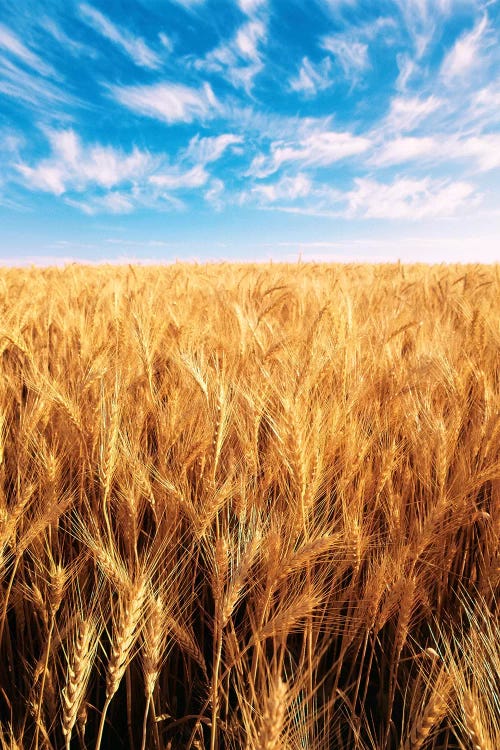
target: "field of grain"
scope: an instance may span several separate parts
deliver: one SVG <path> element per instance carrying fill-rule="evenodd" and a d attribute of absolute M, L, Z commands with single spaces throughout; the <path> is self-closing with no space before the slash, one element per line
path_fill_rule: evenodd
<path fill-rule="evenodd" d="M 500 550 L 500 266 L 180 265 L 166 267 L 80 267 L 0 270 L 0 748 L 4 749 L 229 750 L 454 750 L 495 750 L 500 747 Z"/>

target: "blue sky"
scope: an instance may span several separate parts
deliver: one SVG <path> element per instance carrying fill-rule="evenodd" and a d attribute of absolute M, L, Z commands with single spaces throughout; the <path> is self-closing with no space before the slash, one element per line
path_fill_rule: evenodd
<path fill-rule="evenodd" d="M 500 0 L 193 0 L 96 0 L 91 2 L 0 0 L 0 259 L 6 262 L 53 262 L 65 260 L 282 259 L 352 260 L 500 261 Z"/>

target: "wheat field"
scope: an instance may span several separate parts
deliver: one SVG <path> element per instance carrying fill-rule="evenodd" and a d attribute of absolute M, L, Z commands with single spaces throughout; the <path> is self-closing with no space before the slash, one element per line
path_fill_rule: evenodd
<path fill-rule="evenodd" d="M 1 269 L 0 274 L 0 747 L 4 750 L 74 749 L 161 750 L 497 750 L 500 746 L 500 550 L 500 266 L 311 265 L 194 265 Z"/>

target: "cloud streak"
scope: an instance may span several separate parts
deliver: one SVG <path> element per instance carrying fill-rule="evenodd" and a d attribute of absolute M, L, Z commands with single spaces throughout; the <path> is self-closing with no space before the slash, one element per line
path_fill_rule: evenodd
<path fill-rule="evenodd" d="M 15 58 L 23 64 L 42 75 L 46 77 L 58 78 L 57 74 L 53 67 L 28 48 L 19 38 L 16 34 L 3 24 L 0 23 L 0 50 Z"/>
<path fill-rule="evenodd" d="M 346 194 L 347 205 L 344 215 L 349 218 L 404 220 L 414 221 L 432 218 L 453 216 L 460 210 L 469 205 L 477 205 L 478 196 L 474 196 L 474 186 L 464 181 L 447 182 L 432 180 L 428 178 L 421 179 L 401 178 L 387 184 L 367 178 L 356 178 L 354 189 Z"/>
<path fill-rule="evenodd" d="M 278 141 L 271 144 L 269 155 L 260 154 L 254 158 L 249 170 L 249 174 L 258 178 L 264 178 L 277 171 L 284 165 L 293 163 L 311 167 L 325 167 L 346 158 L 362 154 L 370 147 L 370 140 L 364 137 L 356 136 L 348 132 L 327 131 L 318 133 L 313 133 L 298 142 L 284 142 Z"/>
<path fill-rule="evenodd" d="M 217 136 L 200 138 L 199 133 L 191 139 L 185 153 L 185 158 L 194 162 L 205 165 L 216 161 L 221 158 L 225 151 L 232 147 L 243 143 L 243 137 L 231 133 L 227 133 Z"/>
<path fill-rule="evenodd" d="M 115 100 L 137 114 L 159 120 L 169 124 L 182 122 L 190 123 L 196 120 L 212 118 L 219 111 L 220 107 L 210 85 L 206 83 L 199 89 L 176 83 L 166 82 L 149 85 L 125 86 L 110 85 L 108 89 Z"/>
<path fill-rule="evenodd" d="M 226 150 L 240 144 L 241 138 L 233 134 L 225 134 L 214 138 L 197 136 L 192 138 L 187 148 L 181 150 L 173 164 L 166 154 L 153 155 L 135 147 L 129 152 L 110 146 L 99 144 L 86 145 L 74 130 L 47 131 L 51 151 L 50 156 L 31 164 L 19 158 L 19 140 L 12 141 L 9 151 L 17 156 L 15 168 L 23 185 L 30 191 L 40 191 L 64 198 L 65 202 L 89 215 L 102 212 L 117 213 L 127 213 L 138 207 L 158 207 L 167 204 L 178 209 L 184 209 L 184 203 L 171 194 L 181 191 L 198 190 L 207 186 L 211 178 L 207 167 L 221 158 Z M 219 180 L 213 179 L 207 193 L 209 201 L 220 201 L 222 191 Z"/>
<path fill-rule="evenodd" d="M 470 32 L 462 34 L 451 49 L 444 58 L 441 69 L 441 75 L 446 83 L 451 84 L 460 79 L 462 79 L 481 64 L 482 57 L 482 53 L 485 43 L 485 38 L 488 28 L 488 17 L 485 15 L 475 26 Z"/>
<path fill-rule="evenodd" d="M 120 27 L 112 22 L 109 18 L 89 4 L 85 3 L 80 3 L 79 8 L 82 19 L 96 32 L 114 44 L 127 54 L 136 65 L 143 68 L 156 70 L 161 67 L 162 61 L 160 57 L 146 44 L 142 38 L 136 36 L 129 31 Z"/>
<path fill-rule="evenodd" d="M 195 63 L 195 69 L 222 76 L 236 88 L 241 88 L 248 93 L 252 89 L 255 77 L 263 70 L 264 65 L 261 51 L 261 47 L 267 39 L 267 31 L 264 21 L 256 17 L 252 17 L 239 27 L 231 40 L 221 44 L 207 54 L 204 58 L 198 59 Z M 254 10 L 258 9 L 263 3 L 253 3 Z"/>
<path fill-rule="evenodd" d="M 323 39 L 322 47 L 333 55 L 342 69 L 345 77 L 349 81 L 356 80 L 361 72 L 367 69 L 370 65 L 368 55 L 368 44 L 357 41 L 353 41 L 339 36 L 328 36 Z"/>
<path fill-rule="evenodd" d="M 59 107 L 65 106 L 69 107 L 78 104 L 77 99 L 70 93 L 54 82 L 21 67 L 11 60 L 0 54 L 0 93 L 14 100 L 17 104 L 21 102 L 35 110 L 38 116 L 43 114 L 61 119 Z"/>
<path fill-rule="evenodd" d="M 32 189 L 37 189 L 60 196 L 69 191 L 84 192 L 93 185 L 108 190 L 123 183 L 140 180 L 157 166 L 158 159 L 135 148 L 128 154 L 109 146 L 98 145 L 85 147 L 74 130 L 53 131 L 48 134 L 52 152 L 50 157 L 42 160 L 34 167 L 22 162 L 17 165 L 17 170 L 24 179 L 26 186 Z"/>
<path fill-rule="evenodd" d="M 312 63 L 307 57 L 303 57 L 300 68 L 296 77 L 292 78 L 290 82 L 290 89 L 295 92 L 301 93 L 312 96 L 331 87 L 333 84 L 331 59 L 327 56 L 317 64 Z"/>

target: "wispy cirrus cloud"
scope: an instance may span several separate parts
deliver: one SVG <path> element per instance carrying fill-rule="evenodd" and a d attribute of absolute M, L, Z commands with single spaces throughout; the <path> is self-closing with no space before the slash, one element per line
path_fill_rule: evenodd
<path fill-rule="evenodd" d="M 85 23 L 92 27 L 93 30 L 116 45 L 132 59 L 134 63 L 140 67 L 151 69 L 157 69 L 161 67 L 162 61 L 158 54 L 151 49 L 141 37 L 136 36 L 128 30 L 123 28 L 112 22 L 109 18 L 92 6 L 87 3 L 80 3 L 79 8 L 80 14 Z"/>
<path fill-rule="evenodd" d="M 103 212 L 113 214 L 124 214 L 132 212 L 138 204 L 132 200 L 128 194 L 118 191 L 114 191 L 101 195 L 90 196 L 86 199 L 65 198 L 65 203 L 79 210 L 88 216 L 92 216 Z"/>
<path fill-rule="evenodd" d="M 399 72 L 395 84 L 396 91 L 403 93 L 406 91 L 409 84 L 414 75 L 420 70 L 417 62 L 413 56 L 406 53 L 397 53 L 396 59 Z"/>
<path fill-rule="evenodd" d="M 59 131 L 46 131 L 52 153 L 48 157 L 31 164 L 20 159 L 20 150 L 16 144 L 15 170 L 24 187 L 32 191 L 40 191 L 64 198 L 65 202 L 89 215 L 93 215 L 100 212 L 125 213 L 142 206 L 163 206 L 167 204 L 180 209 L 184 208 L 183 202 L 175 197 L 176 192 L 205 188 L 211 182 L 208 191 L 210 200 L 220 200 L 220 186 L 208 171 L 207 166 L 220 159 L 225 150 L 240 143 L 241 138 L 232 134 L 204 138 L 196 137 L 192 138 L 187 148 L 180 151 L 174 162 L 165 154 L 152 154 L 135 147 L 129 152 L 107 145 L 98 144 L 86 145 L 73 129 Z"/>
<path fill-rule="evenodd" d="M 76 56 L 87 56 L 95 59 L 98 55 L 97 51 L 91 46 L 72 39 L 54 19 L 47 16 L 41 19 L 40 26 L 55 40 L 67 51 Z"/>
<path fill-rule="evenodd" d="M 472 184 L 464 181 L 445 181 L 428 178 L 419 179 L 405 178 L 397 178 L 388 184 L 368 178 L 356 178 L 355 187 L 344 196 L 347 203 L 344 214 L 348 218 L 421 220 L 425 218 L 450 217 L 468 205 L 476 205 L 479 199 Z"/>
<path fill-rule="evenodd" d="M 64 109 L 81 103 L 71 93 L 63 78 L 53 66 L 27 46 L 15 33 L 4 24 L 0 24 L 0 93 L 12 99 L 18 104 L 22 104 L 36 111 L 37 118 L 66 120 L 71 117 Z"/>
<path fill-rule="evenodd" d="M 401 14 L 408 32 L 412 40 L 414 47 L 413 54 L 415 54 L 417 59 L 421 58 L 434 34 L 437 21 L 437 15 L 443 12 L 446 12 L 449 4 L 447 0 L 435 0 L 433 13 L 429 0 L 394 0 Z"/>
<path fill-rule="evenodd" d="M 369 68 L 368 46 L 365 42 L 353 41 L 345 38 L 341 35 L 332 35 L 324 38 L 322 42 L 322 47 L 333 55 L 342 69 L 347 80 L 352 81 L 357 79 L 360 73 Z"/>
<path fill-rule="evenodd" d="M 500 134 L 484 134 L 468 137 L 440 133 L 427 137 L 400 137 L 386 143 L 375 153 L 369 163 L 379 167 L 388 167 L 416 161 L 422 162 L 428 166 L 454 161 L 468 161 L 473 164 L 476 170 L 480 172 L 486 172 L 500 167 Z"/>
<path fill-rule="evenodd" d="M 18 103 L 23 103 L 36 110 L 38 116 L 47 115 L 51 118 L 55 116 L 61 119 L 60 106 L 64 105 L 68 107 L 78 103 L 75 97 L 59 84 L 24 69 L 8 58 L 0 54 L 0 93 L 13 99 Z"/>
<path fill-rule="evenodd" d="M 432 137 L 414 137 L 408 136 L 396 138 L 383 145 L 370 160 L 370 163 L 376 166 L 381 167 L 391 166 L 404 163 L 434 155 L 439 147 L 438 141 Z"/>
<path fill-rule="evenodd" d="M 85 146 L 73 129 L 62 131 L 49 131 L 48 136 L 51 147 L 51 154 L 48 158 L 40 160 L 34 167 L 20 161 L 16 166 L 17 170 L 24 179 L 24 184 L 30 189 L 41 190 L 59 196 L 71 191 L 82 192 L 94 186 L 108 190 L 123 183 L 141 180 L 158 166 L 158 157 L 153 157 L 148 153 L 135 148 L 128 154 L 114 147 L 101 145 Z"/>
<path fill-rule="evenodd" d="M 313 189 L 313 183 L 308 175 L 300 173 L 294 176 L 285 176 L 273 183 L 255 185 L 251 190 L 251 194 L 261 199 L 266 203 L 273 203 L 277 201 L 293 201 L 299 199 L 303 199 L 311 193 Z"/>
<path fill-rule="evenodd" d="M 207 183 L 209 176 L 203 165 L 196 165 L 190 169 L 184 171 L 180 168 L 176 167 L 165 172 L 161 172 L 154 175 L 149 178 L 149 183 L 157 187 L 163 188 L 168 191 L 202 187 Z"/>
<path fill-rule="evenodd" d="M 474 11 L 482 4 L 477 0 L 394 0 L 394 4 L 398 9 L 404 23 L 405 28 L 412 42 L 413 48 L 411 53 L 415 60 L 420 60 L 424 56 L 433 40 L 439 36 L 443 26 L 455 9 L 460 8 L 464 9 L 468 7 Z"/>
<path fill-rule="evenodd" d="M 348 157 L 359 155 L 367 150 L 371 144 L 370 139 L 360 136 L 356 136 L 349 132 L 335 131 L 328 131 L 317 133 L 312 133 L 301 140 L 287 142 L 279 141 L 271 143 L 269 155 L 260 154 L 253 159 L 248 174 L 258 178 L 264 178 L 278 171 L 283 165 L 293 163 L 310 167 L 325 167 Z"/>
<path fill-rule="evenodd" d="M 293 178 L 283 178 L 272 184 L 257 186 L 242 196 L 246 200 L 256 199 L 261 208 L 273 208 L 286 212 L 363 221 L 373 219 L 388 221 L 416 221 L 426 219 L 451 218 L 459 212 L 475 210 L 483 198 L 471 183 L 460 180 L 441 180 L 425 178 L 398 177 L 386 182 L 368 177 L 355 178 L 352 187 L 347 190 L 339 190 L 328 184 L 313 182 L 306 175 L 300 174 Z"/>
<path fill-rule="evenodd" d="M 264 66 L 261 50 L 261 46 L 267 40 L 267 29 L 263 19 L 252 16 L 240 26 L 233 37 L 229 41 L 225 41 L 209 52 L 203 58 L 196 60 L 194 64 L 197 69 L 222 76 L 236 88 L 243 88 L 248 94 L 253 86 L 255 77 L 261 72 Z M 255 3 L 251 6 L 256 10 L 263 4 Z"/>
<path fill-rule="evenodd" d="M 195 9 L 200 6 L 202 6 L 205 2 L 205 0 L 172 0 L 177 4 L 187 9 L 187 10 L 191 10 Z"/>
<path fill-rule="evenodd" d="M 486 127 L 500 123 L 500 84 L 495 82 L 478 90 L 473 96 L 466 116 L 468 120 L 475 121 Z"/>
<path fill-rule="evenodd" d="M 199 119 L 207 119 L 214 116 L 221 108 L 210 85 L 206 83 L 199 89 L 176 83 L 165 82 L 149 85 L 138 85 L 126 86 L 110 85 L 109 90 L 115 100 L 135 113 L 159 120 L 169 124 L 180 122 L 189 123 Z"/>
<path fill-rule="evenodd" d="M 257 12 L 260 11 L 266 7 L 268 0 L 238 0 L 238 4 L 241 10 L 248 15 L 253 15 Z"/>
<path fill-rule="evenodd" d="M 23 64 L 40 74 L 46 77 L 58 78 L 59 77 L 54 68 L 26 46 L 13 31 L 3 24 L 0 23 L 0 50 L 15 58 Z"/>
<path fill-rule="evenodd" d="M 211 181 L 207 189 L 204 194 L 205 201 L 211 205 L 217 211 L 221 211 L 225 205 L 224 197 L 225 189 L 225 183 L 220 178 L 213 178 Z"/>
<path fill-rule="evenodd" d="M 227 133 L 216 136 L 206 137 L 202 137 L 198 134 L 191 139 L 184 155 L 184 158 L 203 165 L 217 161 L 224 153 L 228 149 L 232 147 L 243 143 L 243 137 L 231 133 Z"/>
<path fill-rule="evenodd" d="M 397 132 L 409 132 L 413 130 L 439 109 L 443 106 L 443 100 L 433 94 L 424 98 L 416 96 L 396 96 L 391 99 L 389 112 L 381 126 L 385 130 Z"/>
<path fill-rule="evenodd" d="M 376 39 L 385 44 L 392 44 L 395 30 L 395 22 L 391 17 L 381 16 L 373 21 L 348 25 L 341 31 L 323 36 L 320 41 L 320 46 L 332 56 L 337 68 L 338 80 L 350 83 L 352 86 L 358 83 L 366 72 L 371 68 L 370 50 Z"/>
<path fill-rule="evenodd" d="M 457 159 L 470 159 L 474 160 L 479 171 L 489 171 L 493 169 L 500 168 L 500 134 L 496 133 L 493 133 L 463 138 L 458 138 L 455 143 L 451 142 L 448 147 L 452 151 L 452 155 Z M 446 154 L 446 143 L 444 143 L 444 151 Z"/>
<path fill-rule="evenodd" d="M 454 45 L 444 58 L 441 68 L 441 76 L 447 84 L 452 84 L 458 80 L 463 78 L 476 68 L 481 65 L 486 44 L 486 37 L 489 27 L 488 17 L 485 15 L 477 23 L 472 30 L 461 35 Z"/>
<path fill-rule="evenodd" d="M 332 86 L 333 82 L 332 75 L 332 65 L 330 57 L 323 58 L 320 62 L 315 64 L 310 61 L 308 57 L 303 57 L 297 76 L 290 80 L 290 90 L 312 96 Z"/>
<path fill-rule="evenodd" d="M 197 189 L 208 186 L 204 194 L 205 200 L 220 210 L 223 204 L 222 197 L 224 190 L 224 182 L 217 178 L 212 178 L 206 167 L 220 159 L 227 150 L 242 143 L 243 138 L 234 134 L 226 133 L 218 136 L 202 137 L 198 134 L 191 139 L 187 148 L 181 152 L 177 163 L 160 171 L 149 178 L 150 185 L 159 190 L 169 193 L 173 191 Z M 159 192 L 156 197 L 161 197 L 163 192 Z"/>

